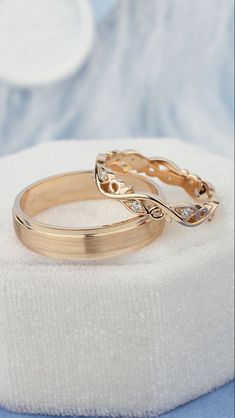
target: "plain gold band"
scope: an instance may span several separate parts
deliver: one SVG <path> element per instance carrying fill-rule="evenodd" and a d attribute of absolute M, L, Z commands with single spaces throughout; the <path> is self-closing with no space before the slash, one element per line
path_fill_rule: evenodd
<path fill-rule="evenodd" d="M 74 228 L 60 227 L 46 224 L 39 222 L 35 219 L 35 215 L 45 210 L 57 205 L 75 201 L 100 199 L 104 198 L 99 192 L 95 184 L 92 171 L 81 171 L 54 176 L 35 183 L 24 190 L 18 195 L 15 201 L 13 211 L 13 222 L 16 234 L 24 245 L 31 250 L 44 255 L 60 259 L 78 260 L 101 259 L 128 253 L 143 247 L 158 237 L 161 233 L 165 223 L 164 219 L 155 222 L 149 215 L 143 216 L 136 216 L 130 219 L 109 225 L 89 228 Z M 150 181 L 142 176 L 131 174 L 126 174 L 121 176 L 127 181 L 131 181 L 139 190 L 157 194 L 159 193 L 155 185 Z"/>

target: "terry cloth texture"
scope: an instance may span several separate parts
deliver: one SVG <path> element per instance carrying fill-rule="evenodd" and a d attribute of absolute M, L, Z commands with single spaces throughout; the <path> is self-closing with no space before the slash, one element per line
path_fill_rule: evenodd
<path fill-rule="evenodd" d="M 233 224 L 233 201 L 232 197 L 233 169 L 231 160 L 203 152 L 193 147 L 172 139 L 156 140 L 136 140 L 104 141 L 64 141 L 57 143 L 47 143 L 0 160 L 1 195 L 0 210 L 0 403 L 3 407 L 22 412 L 73 415 L 107 415 L 151 416 L 169 410 L 229 381 L 233 376 Z M 22 246 L 14 234 L 11 222 L 11 210 L 15 195 L 25 186 L 43 177 L 70 170 L 93 168 L 96 153 L 111 149 L 134 148 L 149 156 L 161 156 L 171 159 L 181 167 L 197 173 L 214 184 L 222 202 L 212 222 L 207 222 L 196 228 L 186 228 L 173 222 L 167 225 L 162 236 L 149 246 L 135 253 L 111 260 L 91 262 L 64 262 L 50 259 L 31 252 Z M 52 209 L 41 215 L 40 219 L 56 223 L 85 226 L 112 222 L 132 216 L 118 201 L 75 203 Z M 184 192 L 162 185 L 163 191 L 170 201 L 186 201 Z"/>

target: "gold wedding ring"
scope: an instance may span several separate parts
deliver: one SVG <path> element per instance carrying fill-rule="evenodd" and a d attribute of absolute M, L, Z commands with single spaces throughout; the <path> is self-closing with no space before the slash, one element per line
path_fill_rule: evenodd
<path fill-rule="evenodd" d="M 162 231 L 165 223 L 164 216 L 156 222 L 147 212 L 144 216 L 136 216 L 124 221 L 104 226 L 81 228 L 61 227 L 50 225 L 37 221 L 36 215 L 41 212 L 54 206 L 70 202 L 103 198 L 95 184 L 92 171 L 81 171 L 54 176 L 40 181 L 29 186 L 18 195 L 15 201 L 13 211 L 13 221 L 16 234 L 24 245 L 31 250 L 44 255 L 60 259 L 79 260 L 101 259 L 128 253 L 143 247 L 158 237 Z M 133 184 L 136 189 L 151 195 L 160 196 L 157 187 L 145 177 L 133 174 L 121 174 L 122 181 Z"/>
<path fill-rule="evenodd" d="M 148 158 L 135 151 L 113 151 L 103 154 L 99 154 L 96 161 L 95 174 L 96 183 L 98 188 L 103 195 L 110 198 L 120 200 L 124 206 L 131 211 L 145 216 L 148 214 L 158 221 L 164 217 L 168 221 L 174 220 L 186 226 L 196 226 L 207 220 L 211 220 L 218 205 L 219 201 L 213 186 L 203 180 L 198 176 L 180 168 L 170 161 L 162 158 Z M 124 182 L 119 175 L 124 173 L 140 173 L 151 177 L 155 177 L 167 184 L 182 187 L 195 201 L 195 203 L 179 203 L 169 204 L 159 196 L 147 193 L 138 193 L 133 183 Z"/>
<path fill-rule="evenodd" d="M 181 169 L 168 160 L 161 158 L 148 158 L 135 151 L 114 151 L 103 154 L 99 154 L 96 161 L 95 172 L 87 171 L 68 173 L 51 177 L 40 181 L 28 187 L 19 194 L 15 201 L 13 211 L 13 221 L 16 234 L 26 247 L 41 254 L 60 259 L 77 260 L 86 260 L 107 258 L 131 252 L 143 247 L 158 237 L 162 232 L 165 222 L 174 220 L 186 226 L 197 226 L 207 220 L 211 220 L 219 203 L 213 186 L 196 175 Z M 35 218 L 37 214 L 54 206 L 70 202 L 99 199 L 101 198 L 110 198 L 118 200 L 136 216 L 129 219 L 108 225 L 81 228 L 63 227 L 42 223 Z M 183 188 L 195 202 L 191 203 L 167 203 L 156 186 L 148 177 L 155 177 L 165 183 Z"/>

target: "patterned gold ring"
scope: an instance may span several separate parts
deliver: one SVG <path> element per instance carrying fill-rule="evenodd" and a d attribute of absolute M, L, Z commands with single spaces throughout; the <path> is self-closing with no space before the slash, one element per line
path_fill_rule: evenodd
<path fill-rule="evenodd" d="M 164 217 L 168 221 L 174 220 L 186 226 L 195 226 L 199 225 L 206 220 L 211 220 L 218 205 L 219 201 L 212 185 L 204 181 L 198 176 L 180 168 L 170 161 L 162 158 L 148 158 L 135 151 L 132 150 L 128 151 L 113 151 L 98 155 L 96 162 L 95 173 L 95 178 L 98 189 L 104 196 L 120 200 L 128 209 L 141 215 L 149 215 L 153 218 L 159 221 Z M 131 183 L 129 185 L 118 177 L 124 173 L 140 173 L 151 177 L 155 177 L 167 184 L 182 187 L 195 201 L 195 203 L 178 203 L 170 204 L 156 195 L 143 192 L 138 192 L 135 186 Z"/>

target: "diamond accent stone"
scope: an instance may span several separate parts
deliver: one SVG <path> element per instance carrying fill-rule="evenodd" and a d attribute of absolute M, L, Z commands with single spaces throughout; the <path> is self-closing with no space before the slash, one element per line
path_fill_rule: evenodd
<path fill-rule="evenodd" d="M 106 170 L 103 170 L 98 173 L 98 177 L 101 182 L 105 182 L 108 181 L 108 174 Z"/>
<path fill-rule="evenodd" d="M 135 212 L 139 213 L 143 212 L 143 207 L 141 203 L 142 202 L 136 201 L 132 201 L 130 204 L 131 209 Z"/>
<path fill-rule="evenodd" d="M 187 218 L 191 216 L 194 212 L 195 214 L 195 212 L 194 208 L 193 208 L 189 206 L 185 207 L 183 207 L 180 211 L 180 212 L 183 217 L 183 218 Z"/>

